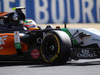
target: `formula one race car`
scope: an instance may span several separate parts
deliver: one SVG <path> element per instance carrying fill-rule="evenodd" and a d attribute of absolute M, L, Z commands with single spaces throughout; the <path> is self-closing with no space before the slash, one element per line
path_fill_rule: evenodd
<path fill-rule="evenodd" d="M 100 56 L 100 31 L 96 30 L 92 28 L 86 28 L 76 29 L 62 28 L 56 27 L 58 28 L 52 28 L 51 24 L 50 26 L 49 24 L 45 29 L 41 29 L 33 30 L 29 31 L 27 27 L 25 27 L 20 23 L 23 21 L 25 21 L 25 15 L 20 10 L 24 8 L 18 7 L 13 9 L 17 10 L 16 11 L 16 12 L 4 14 L 1 18 L 1 22 L 0 26 L 4 29 L 0 29 L 0 61 L 11 61 L 9 60 L 17 61 L 21 60 L 22 61 L 36 61 L 43 60 L 48 63 L 55 64 L 61 64 L 65 63 L 70 59 L 90 59 L 99 58 Z M 19 11 L 20 13 L 21 15 L 19 15 Z"/>

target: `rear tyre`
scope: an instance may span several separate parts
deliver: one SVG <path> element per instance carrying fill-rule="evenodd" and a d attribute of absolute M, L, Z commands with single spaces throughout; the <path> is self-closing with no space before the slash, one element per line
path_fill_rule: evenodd
<path fill-rule="evenodd" d="M 70 51 L 72 45 L 71 42 L 70 37 L 64 32 L 59 30 L 55 30 L 53 31 L 49 31 L 51 32 L 47 33 L 43 40 L 41 51 L 41 54 L 43 58 L 45 61 L 45 62 L 55 64 L 63 64 L 67 62 L 69 60 L 71 52 L 70 53 L 71 49 Z"/>

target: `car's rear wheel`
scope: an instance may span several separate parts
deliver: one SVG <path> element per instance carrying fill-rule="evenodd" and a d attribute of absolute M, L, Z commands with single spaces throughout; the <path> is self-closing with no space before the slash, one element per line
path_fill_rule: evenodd
<path fill-rule="evenodd" d="M 62 64 L 66 63 L 66 60 L 67 62 L 70 57 L 71 45 L 72 45 L 71 42 L 70 38 L 65 32 L 57 30 L 53 30 L 55 31 L 49 31 L 51 32 L 47 33 L 43 40 L 41 51 L 42 56 L 44 60 L 48 63 L 57 64 Z"/>

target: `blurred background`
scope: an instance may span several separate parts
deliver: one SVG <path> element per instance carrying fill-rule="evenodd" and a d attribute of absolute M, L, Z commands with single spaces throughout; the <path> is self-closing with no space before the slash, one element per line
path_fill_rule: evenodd
<path fill-rule="evenodd" d="M 32 19 L 36 21 L 37 24 L 56 24 L 54 23 L 59 24 L 61 24 L 66 22 L 67 23 L 100 23 L 100 0 L 0 0 L 0 12 L 10 12 L 14 11 L 12 9 L 12 7 L 26 7 L 26 11 L 25 9 L 24 12 L 26 15 L 28 19 Z"/>

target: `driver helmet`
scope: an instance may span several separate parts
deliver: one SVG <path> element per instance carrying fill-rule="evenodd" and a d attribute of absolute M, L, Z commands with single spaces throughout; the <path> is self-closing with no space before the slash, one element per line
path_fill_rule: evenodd
<path fill-rule="evenodd" d="M 29 29 L 29 31 L 36 30 L 40 29 L 38 28 L 37 25 L 35 21 L 30 19 L 26 19 L 23 23 L 23 25 Z"/>
<path fill-rule="evenodd" d="M 48 25 L 47 24 L 46 29 L 53 29 L 53 26 L 52 25 Z"/>

